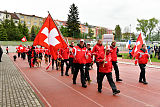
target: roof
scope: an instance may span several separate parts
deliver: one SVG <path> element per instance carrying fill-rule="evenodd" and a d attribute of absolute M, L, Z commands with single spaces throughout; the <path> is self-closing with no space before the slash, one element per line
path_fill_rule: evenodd
<path fill-rule="evenodd" d="M 33 17 L 42 18 L 43 20 L 43 17 L 41 17 L 34 15 L 29 15 L 20 13 L 16 13 L 16 14 L 20 14 L 20 15 Z"/>
<path fill-rule="evenodd" d="M 16 19 L 19 20 L 19 18 L 15 13 L 11 13 L 11 17 L 12 19 Z"/>

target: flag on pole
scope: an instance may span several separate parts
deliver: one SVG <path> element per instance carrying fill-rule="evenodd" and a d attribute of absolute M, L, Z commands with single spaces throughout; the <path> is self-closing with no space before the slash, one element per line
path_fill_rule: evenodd
<path fill-rule="evenodd" d="M 25 36 L 21 39 L 22 42 L 26 42 L 27 40 Z"/>
<path fill-rule="evenodd" d="M 141 32 L 138 37 L 134 47 L 131 53 L 133 57 L 132 59 L 137 55 L 140 50 L 140 49 L 142 46 L 143 42 L 141 34 Z"/>
<path fill-rule="evenodd" d="M 131 41 L 132 40 L 128 40 L 127 45 L 126 43 L 126 48 L 130 49 Z"/>
<path fill-rule="evenodd" d="M 67 46 L 67 45 L 64 39 L 63 38 L 63 37 L 55 23 L 52 18 L 50 14 L 49 14 L 41 28 L 35 39 L 33 43 L 33 46 L 38 45 L 40 45 L 49 49 L 53 58 L 56 60 L 57 58 L 57 50 L 60 48 L 66 48 Z"/>

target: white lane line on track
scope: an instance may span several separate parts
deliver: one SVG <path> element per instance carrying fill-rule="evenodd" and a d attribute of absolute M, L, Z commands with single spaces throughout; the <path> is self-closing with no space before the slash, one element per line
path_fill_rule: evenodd
<path fill-rule="evenodd" d="M 121 93 L 123 96 L 133 100 L 139 103 L 141 103 L 148 107 L 155 107 L 152 105 L 148 104 L 144 102 L 134 98 L 130 96 L 126 95 L 122 93 Z M 69 86 L 60 80 L 59 80 L 55 77 L 52 75 L 47 73 L 47 74 L 58 81 L 70 88 L 79 93 L 80 93 L 80 92 Z M 104 87 L 105 89 L 110 90 L 109 88 Z M 92 82 L 93 84 L 97 84 L 98 83 Z M 45 71 L 41 70 L 42 72 L 46 73 Z M 91 99 L 91 100 L 95 102 L 95 101 Z M 83 94 L 82 94 L 82 95 L 86 96 Z M 88 98 L 87 95 L 86 97 Z M 89 97 L 89 99 L 90 99 L 90 98 Z"/>
<path fill-rule="evenodd" d="M 48 101 L 46 99 L 36 87 L 29 79 L 26 75 L 27 74 L 23 73 L 24 72 L 20 69 L 22 68 L 18 68 L 20 67 L 13 61 L 12 61 L 17 67 L 25 77 L 34 88 L 43 99 L 49 107 L 52 107 Z M 10 56 L 9 56 L 11 60 L 12 60 Z"/>
<path fill-rule="evenodd" d="M 86 98 L 92 102 L 96 104 L 101 107 L 105 107 L 104 106 L 98 103 L 85 95 L 73 88 L 62 81 L 51 75 L 40 69 L 40 70 L 52 78 L 56 80 L 64 85 L 74 91 Z"/>
<path fill-rule="evenodd" d="M 130 96 L 126 95 L 122 93 L 119 93 L 122 95 L 133 100 L 143 104 L 148 107 L 154 107 L 154 106 L 146 103 L 142 101 L 138 100 L 137 99 Z M 111 90 L 111 89 L 104 87 L 105 89 L 110 90 Z M 92 82 L 93 84 L 97 84 L 98 83 Z"/>

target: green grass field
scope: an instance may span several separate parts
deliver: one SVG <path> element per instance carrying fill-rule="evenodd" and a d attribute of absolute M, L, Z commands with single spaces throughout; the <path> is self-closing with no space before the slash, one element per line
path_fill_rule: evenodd
<path fill-rule="evenodd" d="M 122 59 L 130 59 L 129 54 L 127 53 L 120 53 L 121 56 L 122 54 Z M 157 59 L 159 58 L 151 58 L 151 61 L 154 62 L 160 62 L 160 60 Z M 154 55 L 153 54 L 153 56 L 154 56 Z"/>
<path fill-rule="evenodd" d="M 33 43 L 33 41 L 21 42 L 23 41 L 0 41 L 0 45 L 5 46 L 16 46 L 21 44 L 24 45 L 32 45 Z"/>

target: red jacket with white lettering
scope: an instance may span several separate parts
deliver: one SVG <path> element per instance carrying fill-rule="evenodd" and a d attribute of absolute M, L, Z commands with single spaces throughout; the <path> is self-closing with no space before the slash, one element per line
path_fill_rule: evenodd
<path fill-rule="evenodd" d="M 135 64 L 137 64 L 137 60 L 139 64 L 147 64 L 149 56 L 147 50 L 144 52 L 141 48 L 140 50 L 136 56 Z"/>
<path fill-rule="evenodd" d="M 79 44 L 77 47 L 76 45 L 73 49 L 73 53 L 75 57 L 74 59 L 74 63 L 85 64 L 86 64 L 86 61 L 87 49 L 86 47 L 81 47 Z"/>
<path fill-rule="evenodd" d="M 100 53 L 104 51 L 104 46 L 102 45 L 97 44 L 93 47 L 92 54 L 93 55 L 95 55 L 96 60 L 96 62 L 99 54 Z"/>
<path fill-rule="evenodd" d="M 18 48 L 18 53 L 23 53 L 23 48 L 24 48 L 21 44 Z"/>
<path fill-rule="evenodd" d="M 69 59 L 69 48 L 67 46 L 65 49 L 61 48 L 59 52 L 62 58 L 65 59 Z"/>
<path fill-rule="evenodd" d="M 107 56 L 106 54 L 105 65 L 104 62 L 103 62 L 105 53 L 104 51 L 102 52 L 98 55 L 97 62 L 99 62 L 99 72 L 105 73 L 109 73 L 112 72 L 112 59 L 111 54 L 110 52 Z M 104 68 L 103 65 L 103 64 L 104 64 Z"/>
<path fill-rule="evenodd" d="M 70 52 L 69 58 L 74 58 L 73 53 L 72 51 L 74 46 L 71 46 L 70 44 L 69 49 L 69 54 Z"/>
<path fill-rule="evenodd" d="M 110 50 L 111 53 L 112 61 L 117 61 L 117 47 L 110 46 L 111 52 Z"/>
<path fill-rule="evenodd" d="M 90 48 L 87 50 L 87 53 L 88 59 L 86 59 L 86 63 L 92 63 L 92 53 L 91 55 L 92 52 Z"/>

